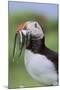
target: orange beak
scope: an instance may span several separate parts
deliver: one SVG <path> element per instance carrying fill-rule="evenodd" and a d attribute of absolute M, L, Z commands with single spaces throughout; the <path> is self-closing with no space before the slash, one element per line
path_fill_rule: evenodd
<path fill-rule="evenodd" d="M 24 29 L 25 25 L 26 27 L 26 22 L 24 22 L 18 26 L 17 31 L 18 32 Z"/>

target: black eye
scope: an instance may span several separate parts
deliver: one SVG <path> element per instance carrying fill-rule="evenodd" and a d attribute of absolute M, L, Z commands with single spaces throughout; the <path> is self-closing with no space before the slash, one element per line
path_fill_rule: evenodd
<path fill-rule="evenodd" d="M 35 26 L 37 29 L 37 24 L 35 22 Z"/>

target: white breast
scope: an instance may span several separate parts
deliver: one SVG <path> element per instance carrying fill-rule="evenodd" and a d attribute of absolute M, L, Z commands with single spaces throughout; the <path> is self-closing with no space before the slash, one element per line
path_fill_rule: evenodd
<path fill-rule="evenodd" d="M 49 60 L 48 61 L 47 57 L 43 56 L 45 55 L 35 54 L 29 50 L 26 49 L 25 52 L 25 61 L 24 59 L 25 63 L 25 66 L 27 71 L 33 79 L 37 80 L 42 83 L 48 85 L 57 85 L 57 74 L 55 70 L 54 64 Z"/>

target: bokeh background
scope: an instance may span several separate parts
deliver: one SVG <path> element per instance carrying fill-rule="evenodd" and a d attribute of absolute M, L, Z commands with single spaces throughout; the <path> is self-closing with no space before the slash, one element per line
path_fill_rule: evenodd
<path fill-rule="evenodd" d="M 9 72 L 8 70 L 9 74 L 9 78 L 8 76 L 9 80 L 8 83 L 9 88 L 14 88 L 31 87 L 44 86 L 44 85 L 32 79 L 28 73 L 27 72 L 24 65 L 24 52 L 23 50 L 22 54 L 20 58 L 17 57 L 17 53 L 19 52 L 19 49 L 17 48 L 15 56 L 15 59 L 13 63 L 12 53 L 13 55 L 13 53 L 14 37 L 18 26 L 19 24 L 26 21 L 33 20 L 38 21 L 38 22 L 42 27 L 45 33 L 45 42 L 46 46 L 56 52 L 58 52 L 58 5 L 56 4 L 49 4 L 35 3 L 21 2 L 9 1 L 8 4 L 8 17 L 9 33 Z M 17 46 L 18 48 L 18 45 Z"/>

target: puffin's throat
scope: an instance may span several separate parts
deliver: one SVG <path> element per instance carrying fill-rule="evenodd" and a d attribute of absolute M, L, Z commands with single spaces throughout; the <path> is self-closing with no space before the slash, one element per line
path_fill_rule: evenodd
<path fill-rule="evenodd" d="M 44 37 L 41 39 L 34 39 L 33 37 L 30 39 L 30 43 L 28 47 L 26 48 L 29 49 L 35 53 L 37 53 L 41 52 L 44 46 L 45 46 L 44 43 Z"/>

